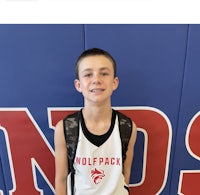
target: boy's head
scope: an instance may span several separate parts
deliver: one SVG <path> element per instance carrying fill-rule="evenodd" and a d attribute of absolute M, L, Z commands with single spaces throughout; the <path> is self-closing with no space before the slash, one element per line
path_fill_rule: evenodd
<path fill-rule="evenodd" d="M 114 59 L 107 51 L 97 48 L 93 48 L 91 49 L 85 50 L 78 58 L 76 64 L 76 79 L 79 79 L 79 65 L 82 60 L 87 57 L 91 56 L 100 55 L 105 57 L 110 60 L 113 65 L 114 75 L 115 78 L 116 76 L 116 63 Z"/>

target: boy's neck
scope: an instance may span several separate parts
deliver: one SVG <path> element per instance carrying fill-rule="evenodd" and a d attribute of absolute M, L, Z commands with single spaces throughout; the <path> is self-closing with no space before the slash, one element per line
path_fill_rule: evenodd
<path fill-rule="evenodd" d="M 100 106 L 102 107 L 96 106 L 98 107 L 84 107 L 83 110 L 83 114 L 85 118 L 88 118 L 92 120 L 92 119 L 96 120 L 95 119 L 101 120 L 102 119 L 110 118 L 110 117 L 112 114 L 112 108 L 109 106 Z"/>
<path fill-rule="evenodd" d="M 93 107 L 89 108 L 85 107 L 82 111 L 86 127 L 87 127 L 88 131 L 92 133 L 93 134 L 98 135 L 102 135 L 106 133 L 108 131 L 111 124 L 112 112 L 112 108 L 110 107 Z"/>

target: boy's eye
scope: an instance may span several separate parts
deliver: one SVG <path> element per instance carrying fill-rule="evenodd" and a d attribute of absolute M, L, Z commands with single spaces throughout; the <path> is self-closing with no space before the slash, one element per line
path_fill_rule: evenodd
<path fill-rule="evenodd" d="M 93 73 L 86 73 L 82 76 L 87 77 L 92 77 L 93 75 Z M 110 74 L 107 72 L 100 72 L 99 75 L 102 76 L 106 76 Z"/>
<path fill-rule="evenodd" d="M 91 77 L 93 75 L 90 73 L 88 73 L 83 76 L 87 77 Z"/>
<path fill-rule="evenodd" d="M 103 76 L 105 76 L 110 75 L 106 72 L 102 72 L 101 75 Z"/>

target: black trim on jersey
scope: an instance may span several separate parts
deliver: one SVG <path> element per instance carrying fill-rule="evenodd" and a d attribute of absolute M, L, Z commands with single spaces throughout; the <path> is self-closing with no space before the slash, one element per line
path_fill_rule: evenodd
<path fill-rule="evenodd" d="M 111 122 L 110 126 L 108 130 L 105 134 L 99 135 L 92 134 L 91 131 L 90 133 L 86 126 L 82 112 L 82 111 L 81 109 L 80 116 L 81 124 L 83 132 L 87 139 L 93 144 L 98 147 L 100 147 L 110 136 L 113 131 L 115 122 L 116 115 L 116 111 L 114 110 L 112 110 L 112 115 Z"/>
<path fill-rule="evenodd" d="M 129 192 L 130 192 L 129 187 L 125 185 L 124 184 L 124 188 Z"/>

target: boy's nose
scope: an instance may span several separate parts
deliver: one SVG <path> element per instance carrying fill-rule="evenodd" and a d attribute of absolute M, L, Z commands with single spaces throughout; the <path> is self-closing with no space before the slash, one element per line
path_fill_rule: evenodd
<path fill-rule="evenodd" d="M 95 83 L 96 84 L 101 82 L 100 75 L 96 74 L 94 74 L 93 79 L 93 83 Z"/>

